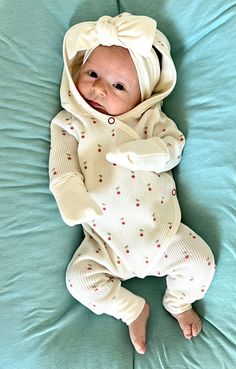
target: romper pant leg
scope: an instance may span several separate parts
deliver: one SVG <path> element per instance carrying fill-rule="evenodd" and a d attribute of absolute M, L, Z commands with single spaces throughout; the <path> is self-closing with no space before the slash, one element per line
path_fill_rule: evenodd
<path fill-rule="evenodd" d="M 99 246 L 96 241 L 88 236 L 81 245 L 73 257 L 67 269 L 66 278 L 67 287 L 72 296 L 95 313 L 97 314 L 101 314 L 105 313 L 123 321 L 128 325 L 132 323 L 139 315 L 143 309 L 145 302 L 143 298 L 136 295 L 121 286 L 121 280 L 112 273 L 112 264 L 110 269 L 109 266 L 109 261 L 106 255 L 106 263 L 104 263 L 104 255 L 101 254 L 107 254 L 105 248 L 102 251 L 102 246 Z M 95 251 L 99 249 L 99 254 Z"/>
<path fill-rule="evenodd" d="M 172 314 L 179 314 L 192 308 L 191 304 L 195 301 L 203 298 L 209 287 L 214 275 L 215 269 L 214 257 L 209 247 L 204 240 L 185 225 L 181 224 L 177 233 L 168 246 L 168 247 L 159 264 L 164 267 L 161 271 L 161 275 L 167 274 L 167 288 L 163 300 L 164 307 Z"/>

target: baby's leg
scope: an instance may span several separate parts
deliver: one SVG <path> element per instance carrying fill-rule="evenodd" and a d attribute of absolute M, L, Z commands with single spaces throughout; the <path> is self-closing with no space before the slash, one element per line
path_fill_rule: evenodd
<path fill-rule="evenodd" d="M 103 265 L 99 263 L 99 256 L 102 252 L 101 247 L 98 255 L 95 248 L 94 256 L 90 254 L 90 258 L 83 253 L 81 246 L 69 264 L 66 275 L 66 280 L 68 289 L 72 296 L 95 313 L 100 314 L 105 313 L 123 321 L 129 326 L 129 331 L 131 340 L 136 350 L 141 353 L 144 353 L 146 349 L 145 344 L 145 338 L 146 322 L 148 318 L 147 309 L 148 309 L 144 299 L 123 288 L 119 279 L 111 275 L 111 271 Z M 106 259 L 106 267 L 110 263 Z"/>
<path fill-rule="evenodd" d="M 167 282 L 167 287 L 163 302 L 164 307 L 176 318 L 182 330 L 185 337 L 189 339 L 198 335 L 202 326 L 201 320 L 197 313 L 192 308 L 192 302 L 203 298 L 213 278 L 215 270 L 214 257 L 210 249 L 203 239 L 197 235 L 185 225 L 181 224 L 177 234 L 168 246 L 164 259 L 169 259 Z"/>

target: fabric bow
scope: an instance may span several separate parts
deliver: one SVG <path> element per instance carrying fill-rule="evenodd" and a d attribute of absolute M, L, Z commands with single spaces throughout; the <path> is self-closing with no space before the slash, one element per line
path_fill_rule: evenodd
<path fill-rule="evenodd" d="M 156 21 L 150 17 L 144 16 L 135 16 L 128 13 L 124 13 L 113 18 L 109 16 L 104 16 L 100 18 L 95 22 L 84 22 L 75 25 L 68 30 L 65 36 L 65 46 L 69 60 L 71 60 L 76 54 L 79 51 L 85 50 L 97 47 L 99 45 L 110 46 L 115 45 L 124 47 L 129 49 L 133 52 L 145 57 L 149 55 L 154 41 L 156 30 Z"/>

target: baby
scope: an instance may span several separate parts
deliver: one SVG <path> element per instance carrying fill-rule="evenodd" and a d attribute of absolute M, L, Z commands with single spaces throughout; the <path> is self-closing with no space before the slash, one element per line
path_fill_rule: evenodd
<path fill-rule="evenodd" d="M 163 300 L 164 307 L 178 322 L 186 338 L 191 339 L 199 334 L 202 324 L 198 314 L 192 309 L 192 303 L 205 295 L 214 275 L 214 258 L 208 245 L 195 233 L 181 222 L 181 216 L 176 193 L 176 187 L 170 171 L 180 161 L 185 139 L 172 120 L 161 111 L 162 100 L 170 94 L 176 83 L 176 71 L 171 57 L 169 44 L 165 36 L 156 29 L 156 22 L 151 18 L 124 13 L 114 18 L 105 15 L 96 22 L 87 22 L 75 25 L 66 33 L 64 41 L 64 69 L 61 86 L 61 102 L 64 109 L 53 119 L 51 127 L 50 178 L 50 188 L 56 200 L 64 222 L 69 225 L 82 224 L 85 237 L 69 264 L 66 276 L 67 286 L 71 294 L 84 305 L 97 314 L 106 313 L 128 324 L 130 339 L 137 352 L 142 354 L 146 352 L 146 325 L 149 315 L 149 307 L 144 298 L 138 296 L 121 286 L 121 282 L 135 277 L 156 276 L 166 276 L 167 287 Z"/>

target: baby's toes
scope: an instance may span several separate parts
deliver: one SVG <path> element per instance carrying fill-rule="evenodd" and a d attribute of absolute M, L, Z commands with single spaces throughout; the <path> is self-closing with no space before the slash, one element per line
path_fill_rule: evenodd
<path fill-rule="evenodd" d="M 200 332 L 202 327 L 202 323 L 199 319 L 199 321 L 193 324 L 192 327 L 192 334 L 195 338 Z"/>
<path fill-rule="evenodd" d="M 184 326 L 183 329 L 183 333 L 185 337 L 185 338 L 190 340 L 191 339 L 193 335 L 192 332 L 192 328 L 190 324 L 188 324 Z"/>

